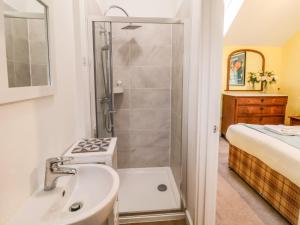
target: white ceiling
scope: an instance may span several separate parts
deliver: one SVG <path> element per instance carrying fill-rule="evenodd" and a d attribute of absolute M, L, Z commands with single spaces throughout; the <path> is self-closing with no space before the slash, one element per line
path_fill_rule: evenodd
<path fill-rule="evenodd" d="M 11 8 L 12 8 L 15 10 L 22 12 L 26 12 L 35 13 L 33 12 L 40 13 L 44 13 L 44 6 L 37 1 L 35 0 L 4 0 L 3 2 Z"/>
<path fill-rule="evenodd" d="M 281 46 L 295 33 L 300 30 L 300 0 L 245 0 L 239 12 L 228 31 L 225 37 L 225 45 L 258 45 Z"/>

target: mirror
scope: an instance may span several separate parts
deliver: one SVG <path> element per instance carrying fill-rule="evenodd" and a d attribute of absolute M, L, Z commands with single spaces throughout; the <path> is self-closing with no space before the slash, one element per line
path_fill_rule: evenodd
<path fill-rule="evenodd" d="M 50 85 L 49 47 L 48 38 L 47 6 L 38 0 L 3 0 L 4 12 L 3 11 L 4 19 L 4 26 L 7 65 L 8 83 L 9 88 L 36 86 L 46 86 Z"/>
<path fill-rule="evenodd" d="M 262 91 L 262 87 L 261 83 L 252 84 L 247 81 L 249 81 L 250 73 L 254 72 L 255 73 L 262 71 L 264 72 L 265 68 L 265 59 L 264 55 L 260 52 L 255 50 L 249 49 L 240 49 L 235 51 L 234 51 L 228 56 L 227 67 L 227 90 L 234 91 Z"/>

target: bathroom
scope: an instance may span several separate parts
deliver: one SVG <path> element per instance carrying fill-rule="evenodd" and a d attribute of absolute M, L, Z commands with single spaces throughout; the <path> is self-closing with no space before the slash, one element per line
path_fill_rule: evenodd
<path fill-rule="evenodd" d="M 220 69 L 213 66 L 221 64 L 221 52 L 222 24 L 209 28 L 204 24 L 213 24 L 224 19 L 211 16 L 223 11 L 221 1 L 171 0 L 164 1 L 134 0 L 128 2 L 111 0 L 0 0 L 0 146 L 1 152 L 0 225 L 29 224 L 75 224 L 82 225 L 155 223 L 188 224 L 213 224 L 214 217 L 216 188 L 212 181 L 216 176 L 217 147 L 218 132 L 212 132 L 219 116 L 218 94 L 213 91 L 217 84 Z M 214 158 L 212 165 L 207 167 L 208 160 Z"/>

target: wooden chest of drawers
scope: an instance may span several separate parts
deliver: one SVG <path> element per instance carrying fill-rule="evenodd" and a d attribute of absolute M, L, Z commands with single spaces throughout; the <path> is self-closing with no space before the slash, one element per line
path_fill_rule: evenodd
<path fill-rule="evenodd" d="M 300 126 L 300 116 L 290 116 L 290 125 L 293 126 Z"/>
<path fill-rule="evenodd" d="M 238 95 L 231 95 L 223 94 L 222 124 L 221 133 L 225 136 L 227 130 L 230 125 L 238 123 L 261 124 L 283 124 L 285 119 L 285 114 L 288 97 L 286 96 L 255 95 L 251 96 L 247 95 L 246 96 Z"/>

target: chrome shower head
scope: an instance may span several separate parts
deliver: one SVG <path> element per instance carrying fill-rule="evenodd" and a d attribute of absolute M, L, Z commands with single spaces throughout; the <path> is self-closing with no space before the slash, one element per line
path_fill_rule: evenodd
<path fill-rule="evenodd" d="M 134 30 L 139 28 L 143 26 L 135 25 L 134 25 L 130 23 L 130 24 L 120 29 L 129 30 Z"/>
<path fill-rule="evenodd" d="M 111 9 L 118 9 L 122 11 L 128 18 L 129 16 L 129 15 L 126 10 L 121 7 L 117 5 L 111 5 L 106 11 L 104 14 L 106 16 Z M 130 24 L 120 29 L 129 30 L 134 30 L 141 27 L 142 26 L 134 25 L 131 23 Z"/>

